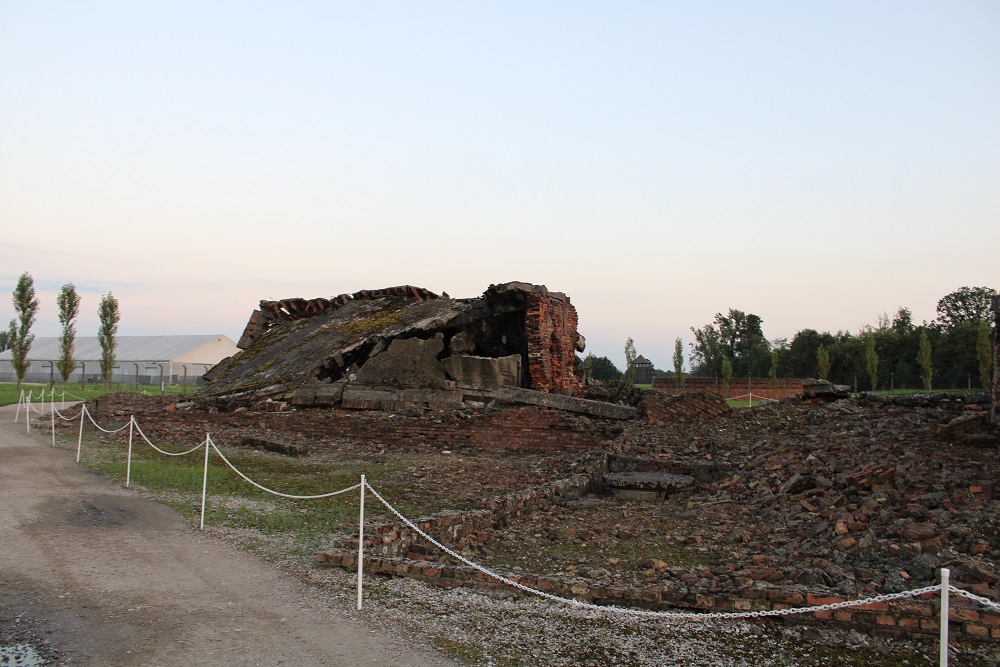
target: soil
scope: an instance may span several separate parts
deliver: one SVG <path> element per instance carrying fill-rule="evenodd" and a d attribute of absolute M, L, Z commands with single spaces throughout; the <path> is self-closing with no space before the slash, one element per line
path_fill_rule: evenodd
<path fill-rule="evenodd" d="M 171 509 L 126 491 L 76 465 L 64 452 L 47 448 L 39 438 L 24 435 L 21 424 L 14 424 L 16 406 L 0 407 L 0 485 L 3 500 L 0 511 L 0 655 L 4 663 L 114 666 L 199 664 L 204 666 L 309 665 L 455 665 L 428 647 L 420 647 L 352 617 L 351 611 L 322 598 L 316 591 L 229 545 L 200 533 Z M 15 658 L 15 646 L 28 657 Z"/>

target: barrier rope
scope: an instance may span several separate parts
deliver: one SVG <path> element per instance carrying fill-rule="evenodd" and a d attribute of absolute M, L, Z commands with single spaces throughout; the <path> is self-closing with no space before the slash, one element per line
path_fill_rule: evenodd
<path fill-rule="evenodd" d="M 328 493 L 312 495 L 300 495 L 286 494 L 266 487 L 252 480 L 232 464 L 219 449 L 209 436 L 206 440 L 211 447 L 219 455 L 229 468 L 248 483 L 261 490 L 284 498 L 306 500 L 326 498 L 349 492 L 361 487 L 360 483 L 354 485 L 340 490 Z"/>
<path fill-rule="evenodd" d="M 995 602 L 984 597 L 979 596 L 967 591 L 957 588 L 953 586 L 949 586 L 949 591 L 984 605 L 996 611 L 1000 611 L 1000 603 Z"/>
<path fill-rule="evenodd" d="M 766 617 L 771 616 L 785 616 L 831 610 L 916 597 L 933 592 L 940 592 L 942 586 L 936 585 L 899 593 L 885 594 L 862 600 L 846 601 L 808 607 L 742 612 L 674 612 L 633 609 L 611 606 L 602 606 L 573 599 L 565 598 L 529 587 L 491 570 L 468 559 L 434 539 L 391 505 L 372 487 L 366 481 L 365 486 L 383 505 L 406 525 L 432 544 L 452 557 L 498 581 L 528 593 L 556 602 L 590 610 L 621 613 L 630 615 L 681 620 L 705 620 Z"/>
<path fill-rule="evenodd" d="M 146 443 L 155 450 L 160 453 L 169 456 L 181 456 L 195 452 L 205 445 L 205 441 L 201 442 L 193 448 L 183 452 L 177 453 L 168 452 L 158 447 L 148 439 L 133 416 L 132 421 L 135 429 Z"/>
<path fill-rule="evenodd" d="M 85 405 L 83 409 L 89 421 L 93 424 L 95 428 L 105 433 L 111 434 L 120 432 L 129 427 L 131 420 L 131 415 L 130 418 L 130 422 L 117 429 L 110 430 L 102 428 L 93 418 L 93 417 Z"/>

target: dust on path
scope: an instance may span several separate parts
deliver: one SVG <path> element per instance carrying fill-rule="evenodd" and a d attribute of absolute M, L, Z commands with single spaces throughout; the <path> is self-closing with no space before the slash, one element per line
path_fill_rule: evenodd
<path fill-rule="evenodd" d="M 350 618 L 348 610 L 329 603 L 315 590 L 223 542 L 204 535 L 169 508 L 126 491 L 77 465 L 67 451 L 50 448 L 42 437 L 25 435 L 23 422 L 14 425 L 15 406 L 0 407 L 0 624 L 30 627 L 36 640 L 44 638 L 44 650 L 68 665 L 138 666 L 198 664 L 204 666 L 249 667 L 261 665 L 370 666 L 409 665 L 415 667 L 457 665 L 448 658 Z"/>

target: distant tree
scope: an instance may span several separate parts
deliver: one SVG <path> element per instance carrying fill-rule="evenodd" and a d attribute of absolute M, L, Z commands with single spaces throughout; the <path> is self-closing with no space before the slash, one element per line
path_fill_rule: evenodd
<path fill-rule="evenodd" d="M 879 358 L 875 345 L 876 341 L 874 331 L 866 337 L 865 361 L 867 373 L 871 382 L 871 388 L 873 392 L 877 389 Z"/>
<path fill-rule="evenodd" d="M 629 337 L 626 342 L 624 351 L 625 355 L 626 365 L 627 382 L 630 384 L 634 383 L 635 371 L 635 362 L 637 355 L 633 339 Z"/>
<path fill-rule="evenodd" d="M 76 363 L 74 359 L 75 326 L 74 322 L 79 314 L 80 298 L 72 282 L 63 285 L 57 299 L 57 303 L 59 311 L 59 320 L 62 327 L 62 334 L 59 339 L 60 355 L 58 366 L 64 386 L 73 372 Z"/>
<path fill-rule="evenodd" d="M 993 356 L 993 347 L 991 339 L 991 332 L 989 323 L 984 319 L 979 321 L 977 343 L 977 355 L 979 363 L 979 371 L 982 390 L 987 392 L 991 390 L 992 379 L 994 363 Z"/>
<path fill-rule="evenodd" d="M 98 340 L 102 352 L 100 367 L 106 389 L 111 389 L 113 371 L 116 360 L 117 335 L 118 325 L 120 319 L 119 304 L 113 294 L 109 293 L 101 298 L 98 312 L 100 324 L 98 331 Z"/>
<path fill-rule="evenodd" d="M 19 278 L 12 296 L 13 305 L 18 318 L 10 320 L 7 343 L 11 352 L 11 362 L 17 378 L 17 391 L 21 390 L 22 382 L 30 363 L 27 356 L 35 336 L 29 332 L 35 321 L 40 304 L 35 294 L 33 279 L 28 272 L 24 272 Z"/>
<path fill-rule="evenodd" d="M 673 360 L 675 383 L 677 390 L 683 389 L 684 385 L 684 374 L 683 370 L 684 362 L 684 349 L 681 337 L 675 338 L 675 346 Z"/>
<path fill-rule="evenodd" d="M 816 351 L 818 368 L 820 379 L 828 380 L 830 375 L 830 356 L 825 345 L 821 344 L 818 347 Z"/>
<path fill-rule="evenodd" d="M 588 373 L 590 378 L 603 382 L 621 381 L 622 377 L 622 373 L 608 357 L 600 356 L 588 355 L 589 365 Z"/>
<path fill-rule="evenodd" d="M 997 291 L 987 287 L 962 287 L 939 300 L 937 305 L 938 321 L 944 328 L 949 329 L 962 322 L 976 322 L 989 318 L 992 298 L 997 295 Z"/>
<path fill-rule="evenodd" d="M 931 345 L 926 331 L 922 329 L 920 333 L 919 348 L 917 359 L 918 364 L 921 370 L 920 374 L 924 389 L 929 392 L 932 387 L 933 370 L 932 361 Z"/>
<path fill-rule="evenodd" d="M 778 347 L 773 347 L 771 350 L 771 366 L 769 372 L 769 385 L 772 390 L 776 390 L 779 384 L 777 376 L 779 359 L 780 352 Z"/>
<path fill-rule="evenodd" d="M 723 382 L 723 392 L 728 396 L 730 388 L 730 380 L 732 376 L 733 370 L 731 361 L 727 358 L 722 361 L 721 373 Z"/>
<path fill-rule="evenodd" d="M 912 313 L 909 308 L 900 307 L 892 321 L 891 327 L 898 335 L 906 335 L 910 333 L 914 330 L 912 319 Z"/>
<path fill-rule="evenodd" d="M 8 330 L 0 330 L 0 352 L 4 351 L 8 348 L 9 334 Z"/>

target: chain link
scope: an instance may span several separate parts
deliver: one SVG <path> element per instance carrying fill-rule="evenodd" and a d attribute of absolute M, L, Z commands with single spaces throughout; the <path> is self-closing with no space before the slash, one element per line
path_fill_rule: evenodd
<path fill-rule="evenodd" d="M 155 450 L 160 453 L 169 456 L 183 456 L 194 452 L 200 449 L 204 446 L 206 441 L 202 441 L 196 446 L 186 451 L 178 453 L 172 453 L 161 449 L 151 442 L 141 429 L 138 423 L 132 416 L 132 418 L 135 429 L 146 443 Z"/>
<path fill-rule="evenodd" d="M 330 497 L 349 492 L 356 489 L 360 488 L 360 482 L 352 486 L 333 492 L 323 494 L 311 495 L 297 495 L 287 494 L 270 489 L 259 484 L 248 477 L 233 465 L 218 448 L 208 435 L 205 444 L 211 447 L 236 474 L 255 487 L 268 493 L 285 498 L 305 500 L 318 499 Z"/>
<path fill-rule="evenodd" d="M 953 586 L 949 586 L 950 592 L 954 593 L 980 603 L 996 611 L 1000 611 L 1000 603 L 995 602 L 984 597 L 979 596 L 967 591 L 957 588 Z"/>
<path fill-rule="evenodd" d="M 432 544 L 459 561 L 503 583 L 528 593 L 556 602 L 602 612 L 612 612 L 638 616 L 683 620 L 703 620 L 751 618 L 813 613 L 818 611 L 833 610 L 915 597 L 942 590 L 940 585 L 930 586 L 905 592 L 880 595 L 872 598 L 806 607 L 746 612 L 674 612 L 633 609 L 614 606 L 603 606 L 558 596 L 523 585 L 466 558 L 434 539 L 391 505 L 366 481 L 365 486 L 383 505 L 406 525 Z"/>

